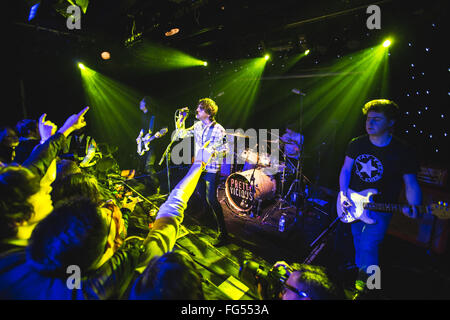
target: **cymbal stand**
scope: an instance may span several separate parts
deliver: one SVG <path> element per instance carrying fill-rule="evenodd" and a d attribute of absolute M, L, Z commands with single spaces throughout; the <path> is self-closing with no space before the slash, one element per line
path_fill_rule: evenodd
<path fill-rule="evenodd" d="M 252 174 L 250 179 L 251 191 L 253 195 L 252 208 L 254 208 L 256 201 L 256 194 L 255 179 L 254 174 L 259 163 L 259 154 L 257 157 L 257 162 L 253 169 Z"/>

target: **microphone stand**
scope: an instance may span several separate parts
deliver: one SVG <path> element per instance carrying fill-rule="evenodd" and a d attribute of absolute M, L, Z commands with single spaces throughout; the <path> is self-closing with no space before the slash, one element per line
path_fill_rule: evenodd
<path fill-rule="evenodd" d="M 176 122 L 175 124 L 175 128 L 177 128 L 175 133 L 171 141 L 167 147 L 159 163 L 159 165 L 161 165 L 163 161 L 164 158 L 166 158 L 167 176 L 168 192 L 170 195 L 171 190 L 170 181 L 170 165 L 169 167 L 170 162 L 170 158 L 171 152 L 170 150 L 174 142 L 178 139 L 179 133 L 179 127 L 178 129 Z M 183 114 L 184 118 L 182 121 L 184 124 L 185 119 L 187 118 L 187 114 L 185 113 Z M 179 111 L 184 109 L 178 109 L 180 110 L 176 110 L 175 114 L 176 116 Z M 176 118 L 175 123 L 177 120 Z"/>
<path fill-rule="evenodd" d="M 302 121 L 303 115 L 302 116 L 303 110 L 303 96 L 306 94 L 298 90 L 298 93 L 297 93 L 300 97 L 300 117 L 299 121 L 300 125 L 299 130 L 300 137 L 299 154 L 299 158 L 297 162 L 296 173 L 296 178 L 294 182 L 295 185 L 296 183 L 297 191 L 297 196 L 300 195 L 304 198 L 304 195 L 302 191 L 301 183 L 303 174 L 302 175 L 303 163 L 303 136 L 302 134 L 303 130 L 302 125 L 303 125 Z"/>
<path fill-rule="evenodd" d="M 176 139 L 178 136 L 178 130 L 167 147 L 159 163 L 159 165 L 161 165 L 165 157 L 166 161 L 167 173 L 168 193 L 170 193 L 171 189 L 170 184 L 170 168 L 169 163 L 170 165 L 170 160 L 171 150 L 170 152 L 171 147 L 176 140 Z"/>

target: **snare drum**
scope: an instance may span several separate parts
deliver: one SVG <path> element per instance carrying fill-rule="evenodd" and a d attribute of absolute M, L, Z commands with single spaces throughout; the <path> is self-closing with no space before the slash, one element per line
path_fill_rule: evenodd
<path fill-rule="evenodd" d="M 237 172 L 230 175 L 227 179 L 225 185 L 226 197 L 231 206 L 238 211 L 243 212 L 251 211 L 254 200 L 270 200 L 275 196 L 276 188 L 276 181 L 274 178 L 263 173 L 261 169 L 254 169 L 241 172 Z M 252 191 L 251 178 L 254 171 L 255 187 L 255 195 Z"/>

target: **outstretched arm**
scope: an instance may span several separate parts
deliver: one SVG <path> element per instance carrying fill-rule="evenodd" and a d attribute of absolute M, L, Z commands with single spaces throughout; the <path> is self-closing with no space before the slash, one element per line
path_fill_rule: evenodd
<path fill-rule="evenodd" d="M 146 266 L 153 257 L 162 255 L 171 250 L 175 244 L 180 226 L 184 218 L 184 210 L 186 209 L 188 201 L 192 195 L 198 183 L 200 177 L 204 169 L 206 164 L 201 162 L 194 162 L 186 176 L 182 179 L 172 191 L 164 204 L 160 207 L 153 227 L 149 234 L 145 240 L 143 245 L 145 252 L 139 266 Z M 203 147 L 199 152 L 206 152 Z"/>

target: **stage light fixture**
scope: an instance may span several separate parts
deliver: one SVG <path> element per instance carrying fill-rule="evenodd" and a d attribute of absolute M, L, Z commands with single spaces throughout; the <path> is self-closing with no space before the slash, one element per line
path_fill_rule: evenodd
<path fill-rule="evenodd" d="M 264 57 L 264 58 L 266 61 L 270 59 L 270 55 L 268 54 L 267 53 Z"/>
<path fill-rule="evenodd" d="M 204 61 L 203 64 L 205 67 L 209 64 L 208 63 L 207 61 Z"/>
<path fill-rule="evenodd" d="M 81 63 L 78 63 L 78 67 L 82 70 L 85 70 L 85 66 Z"/>
<path fill-rule="evenodd" d="M 310 50 L 308 49 L 304 52 L 305 56 L 309 54 L 310 52 Z"/>
<path fill-rule="evenodd" d="M 167 37 L 172 36 L 178 33 L 181 30 L 178 28 L 172 28 L 171 30 L 165 33 L 166 38 Z"/>
<path fill-rule="evenodd" d="M 111 54 L 109 52 L 105 51 L 101 53 L 101 56 L 103 60 L 109 60 L 111 56 Z"/>
<path fill-rule="evenodd" d="M 388 47 L 392 44 L 392 41 L 389 39 L 385 40 L 383 43 L 383 47 L 387 48 Z"/>

